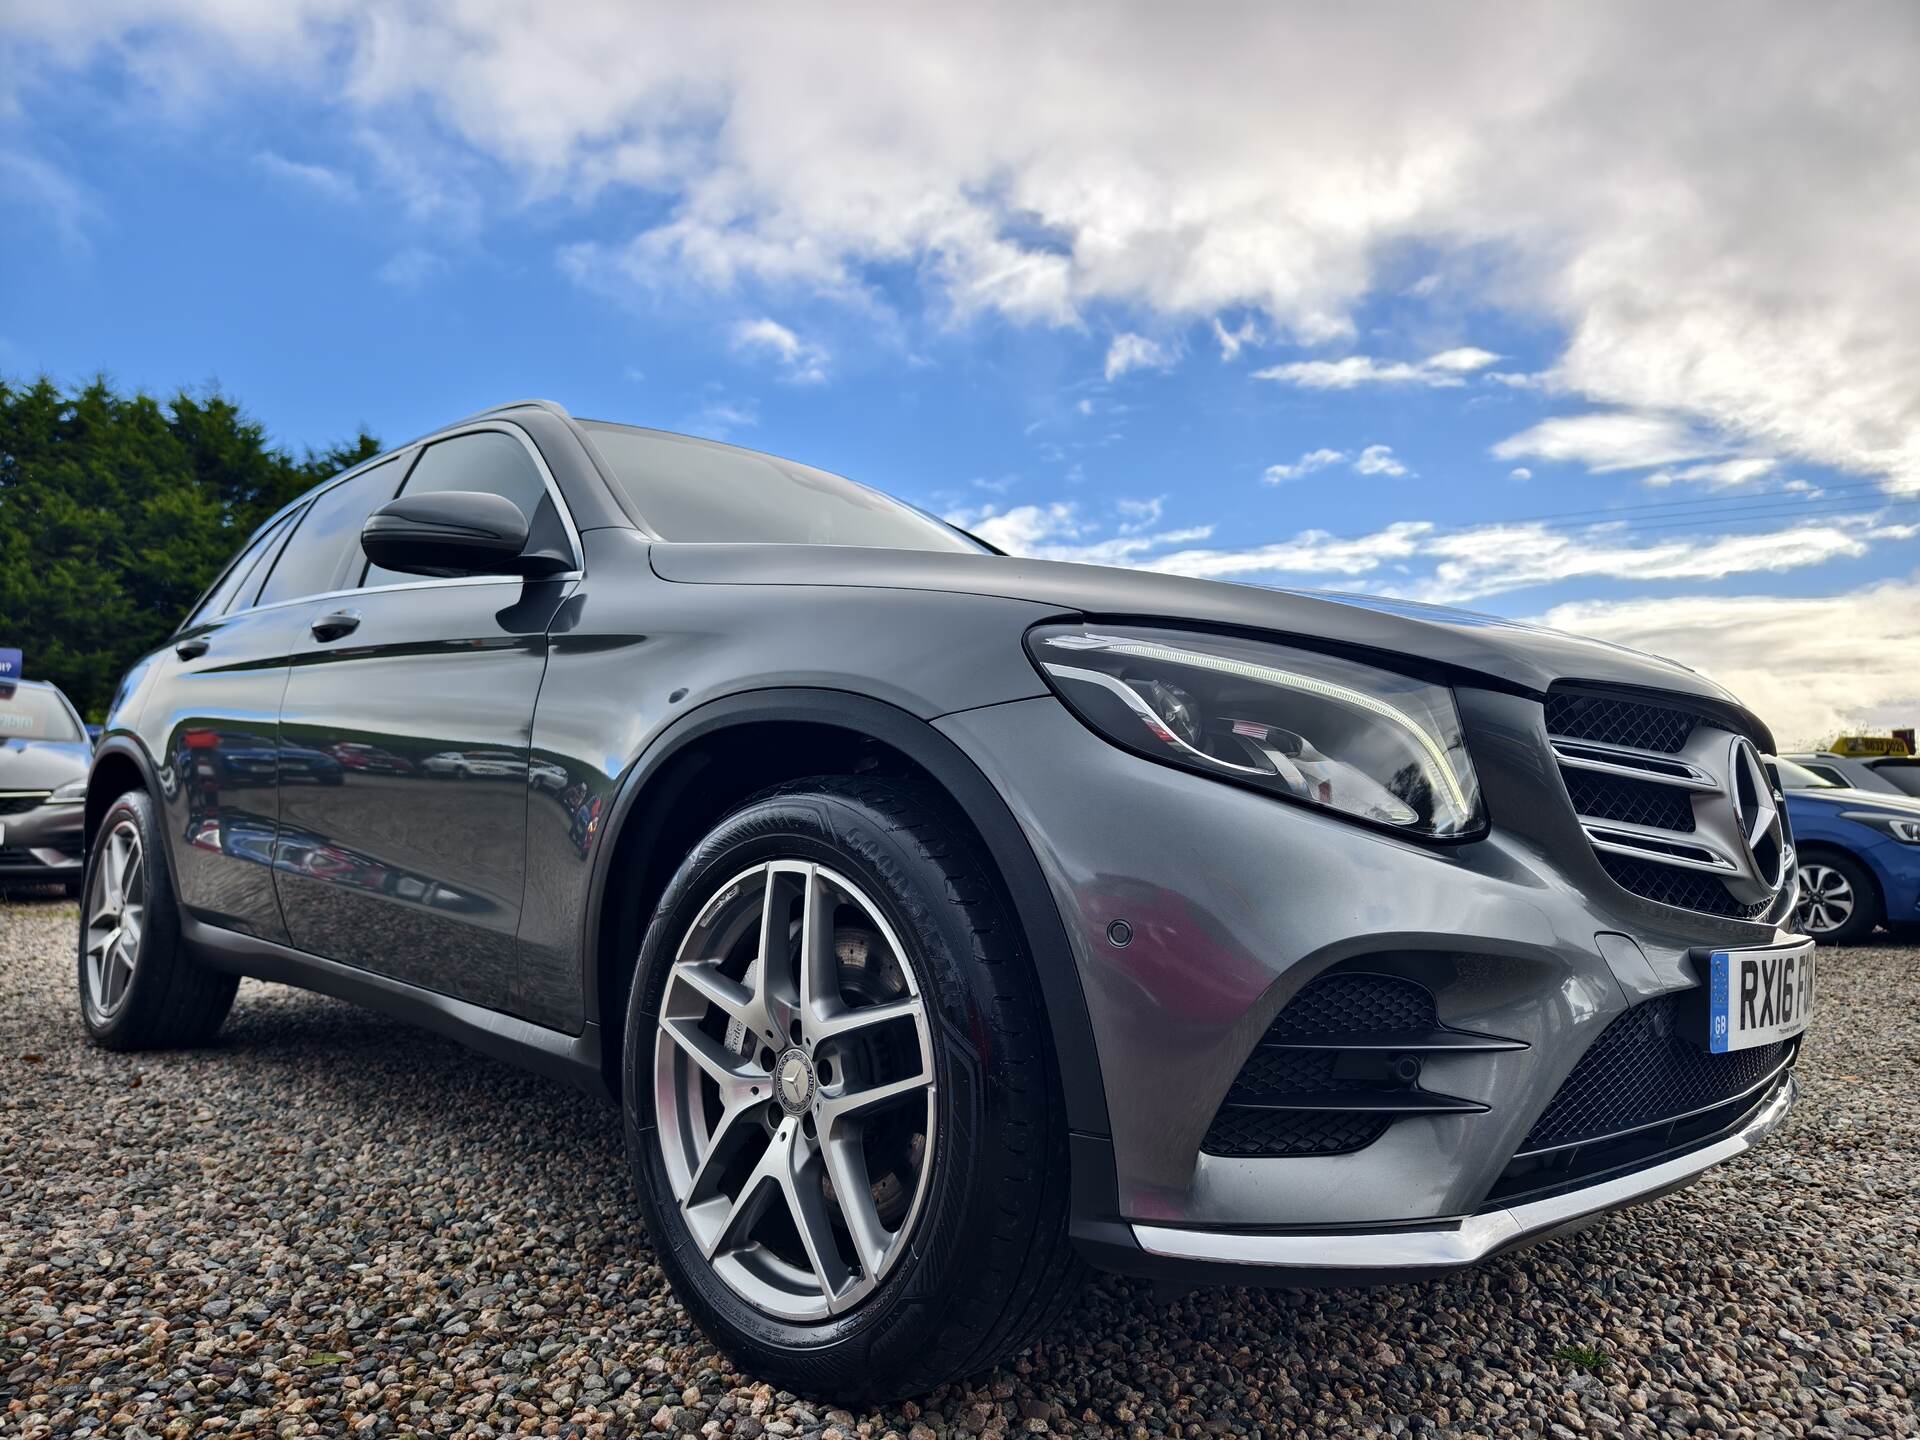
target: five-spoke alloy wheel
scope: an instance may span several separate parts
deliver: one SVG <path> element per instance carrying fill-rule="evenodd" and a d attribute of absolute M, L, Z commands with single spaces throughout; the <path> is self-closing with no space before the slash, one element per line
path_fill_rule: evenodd
<path fill-rule="evenodd" d="M 841 1404 L 918 1394 L 1016 1353 L 1071 1301 L 1083 1268 L 1067 1235 L 1066 1125 L 1032 961 L 982 849 L 944 797 L 907 779 L 834 776 L 787 783 L 750 798 L 695 844 L 652 907 L 627 1003 L 621 1074 L 627 1147 L 654 1252 L 685 1307 L 744 1372 Z"/>
<path fill-rule="evenodd" d="M 838 1313 L 862 1301 L 895 1263 L 921 1204 L 936 1136 L 937 1111 L 928 1020 L 911 962 L 876 904 L 845 876 L 809 860 L 776 859 L 729 878 L 697 917 L 677 949 L 660 1010 L 653 1068 L 660 1141 L 682 1217 L 709 1265 L 740 1297 L 771 1316 L 803 1321 Z"/>
<path fill-rule="evenodd" d="M 91 841 L 81 899 L 77 974 L 83 1022 L 96 1041 L 115 1050 L 133 1050 L 200 1044 L 214 1037 L 230 1008 L 238 983 L 234 976 L 204 967 L 186 948 L 151 797 L 137 789 L 113 798 Z"/>
<path fill-rule="evenodd" d="M 83 983 L 85 1007 L 96 1024 L 107 1024 L 126 1001 L 139 957 L 146 912 L 147 879 L 144 853 L 138 831 L 131 817 L 123 818 L 99 842 L 101 851 L 86 898 Z"/>

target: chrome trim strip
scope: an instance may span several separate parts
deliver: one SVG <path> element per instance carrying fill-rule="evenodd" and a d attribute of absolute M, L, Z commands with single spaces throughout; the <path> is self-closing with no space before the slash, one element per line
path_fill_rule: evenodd
<path fill-rule="evenodd" d="M 1581 816 L 1581 828 L 1595 849 L 1721 876 L 1739 876 L 1742 872 L 1736 864 L 1713 847 L 1690 837 L 1687 833 L 1630 825 L 1624 822 L 1599 822 Z M 1680 847 L 1691 848 L 1706 858 L 1695 858 L 1673 852 Z"/>
<path fill-rule="evenodd" d="M 1562 766 L 1718 794 L 1722 789 L 1721 783 L 1700 767 L 1671 755 L 1550 736 L 1550 746 Z"/>
<path fill-rule="evenodd" d="M 1447 1223 L 1392 1230 L 1273 1233 L 1218 1232 L 1133 1224 L 1135 1240 L 1151 1255 L 1196 1262 L 1323 1271 L 1355 1270 L 1442 1271 L 1470 1264 L 1568 1228 L 1606 1212 L 1661 1195 L 1688 1184 L 1709 1169 L 1748 1150 L 1781 1124 L 1797 1097 L 1797 1084 L 1790 1073 L 1778 1093 L 1736 1134 L 1648 1168 L 1543 1199 L 1465 1217 Z"/>

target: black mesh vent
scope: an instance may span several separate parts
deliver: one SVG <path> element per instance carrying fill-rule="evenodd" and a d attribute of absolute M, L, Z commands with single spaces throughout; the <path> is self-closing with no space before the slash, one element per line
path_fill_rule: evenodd
<path fill-rule="evenodd" d="M 47 796 L 45 792 L 24 796 L 8 796 L 0 797 L 0 817 L 27 813 L 39 807 Z"/>
<path fill-rule="evenodd" d="M 1563 774 L 1575 811 L 1585 817 L 1647 826 L 1690 833 L 1695 827 L 1693 809 L 1686 791 L 1665 785 L 1565 767 Z"/>
<path fill-rule="evenodd" d="M 1362 973 L 1334 973 L 1315 978 L 1284 1007 L 1267 1032 L 1271 1039 L 1297 1040 L 1340 1034 L 1432 1029 L 1438 1022 L 1432 993 L 1415 982 L 1392 976 Z"/>
<path fill-rule="evenodd" d="M 1764 912 L 1771 902 L 1744 903 L 1733 897 L 1722 882 L 1708 874 L 1607 852 L 1596 852 L 1597 858 L 1611 878 L 1629 892 L 1658 903 L 1728 918 L 1754 919 Z"/>
<path fill-rule="evenodd" d="M 1637 1005 L 1614 1020 L 1583 1056 L 1520 1147 L 1524 1151 L 1580 1142 L 1659 1122 L 1725 1102 L 1758 1085 L 1785 1060 L 1791 1041 L 1717 1055 L 1705 1050 L 1686 1034 L 1678 995 L 1668 995 Z"/>
<path fill-rule="evenodd" d="M 1340 1088 L 1333 1077 L 1337 1052 L 1278 1049 L 1263 1049 L 1256 1052 L 1242 1069 L 1229 1092 L 1229 1099 L 1254 1096 L 1262 1093 L 1327 1091 Z"/>
<path fill-rule="evenodd" d="M 1677 753 L 1685 744 L 1697 721 L 1691 712 L 1646 703 L 1567 692 L 1550 693 L 1546 706 L 1547 730 L 1554 736 L 1667 753 Z"/>
<path fill-rule="evenodd" d="M 1206 1153 L 1228 1157 L 1257 1158 L 1345 1154 L 1361 1150 L 1375 1141 L 1387 1130 L 1391 1117 L 1359 1112 L 1333 1111 L 1269 1111 L 1222 1109 L 1216 1116 L 1201 1146 Z"/>
<path fill-rule="evenodd" d="M 1264 1048 L 1256 1050 L 1241 1070 L 1203 1140 L 1201 1150 L 1220 1156 L 1265 1158 L 1352 1153 L 1375 1142 L 1392 1123 L 1392 1116 L 1370 1112 L 1239 1109 L 1241 1103 L 1268 1093 L 1308 1094 L 1354 1088 L 1354 1081 L 1334 1078 L 1340 1052 Z M 1332 973 L 1314 979 L 1284 1007 L 1266 1033 L 1269 1040 L 1299 1041 L 1359 1033 L 1428 1032 L 1438 1025 L 1434 998 L 1424 986 L 1398 977 L 1365 973 Z"/>

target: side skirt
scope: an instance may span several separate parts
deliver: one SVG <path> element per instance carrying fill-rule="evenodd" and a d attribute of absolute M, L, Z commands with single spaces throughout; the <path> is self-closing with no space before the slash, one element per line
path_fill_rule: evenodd
<path fill-rule="evenodd" d="M 567 1083 L 598 1098 L 610 1100 L 601 1072 L 599 1027 L 589 1022 L 579 1035 L 568 1034 L 352 966 L 317 957 L 277 943 L 227 930 L 182 914 L 182 933 L 196 959 L 208 967 L 244 977 L 289 985 L 330 995 L 444 1035 L 486 1055 Z"/>

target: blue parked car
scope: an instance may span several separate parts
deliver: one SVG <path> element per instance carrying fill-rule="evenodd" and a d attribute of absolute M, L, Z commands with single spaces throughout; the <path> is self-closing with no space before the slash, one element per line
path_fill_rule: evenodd
<path fill-rule="evenodd" d="M 1845 788 L 1788 759 L 1774 762 L 1785 797 L 1798 860 L 1799 893 L 1798 928 L 1826 943 L 1844 944 L 1863 940 L 1881 923 L 1904 938 L 1920 938 L 1920 801 L 1889 793 Z"/>

